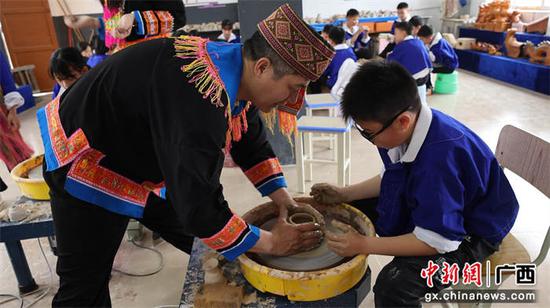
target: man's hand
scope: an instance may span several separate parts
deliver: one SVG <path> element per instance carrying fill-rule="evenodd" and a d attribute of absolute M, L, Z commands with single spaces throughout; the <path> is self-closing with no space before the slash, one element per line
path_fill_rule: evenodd
<path fill-rule="evenodd" d="M 320 183 L 312 186 L 310 194 L 314 199 L 318 203 L 335 205 L 336 204 L 340 204 L 347 201 L 343 188 L 329 184 L 325 183 Z"/>
<path fill-rule="evenodd" d="M 18 108 L 14 107 L 8 111 L 7 117 L 8 123 L 13 132 L 19 130 L 20 126 L 20 122 L 17 116 L 16 109 Z"/>
<path fill-rule="evenodd" d="M 337 254 L 343 256 L 354 256 L 358 254 L 366 254 L 366 249 L 367 237 L 360 234 L 354 229 L 350 226 L 346 224 L 342 223 L 337 224 L 333 222 L 334 225 L 346 233 L 339 235 L 331 232 L 327 232 L 326 237 L 329 248 Z"/>
<path fill-rule="evenodd" d="M 114 30 L 112 34 L 115 38 L 123 39 L 129 36 L 131 33 L 134 22 L 134 18 L 135 18 L 133 13 L 127 13 L 129 14 L 124 14 L 120 19 L 117 26 Z"/>
<path fill-rule="evenodd" d="M 270 254 L 278 256 L 283 256 L 295 254 L 303 251 L 307 251 L 319 245 L 323 237 L 323 233 L 320 229 L 320 225 L 316 223 L 312 223 L 296 225 L 291 225 L 283 219 L 279 218 L 271 231 L 272 237 L 272 248 Z"/>

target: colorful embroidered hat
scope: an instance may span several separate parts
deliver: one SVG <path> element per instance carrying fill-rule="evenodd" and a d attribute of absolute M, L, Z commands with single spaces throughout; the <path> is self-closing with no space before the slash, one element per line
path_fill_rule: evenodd
<path fill-rule="evenodd" d="M 259 31 L 278 55 L 301 75 L 310 80 L 316 80 L 322 75 L 334 56 L 335 52 L 333 48 L 295 13 L 287 3 L 278 8 L 268 17 L 258 24 Z"/>

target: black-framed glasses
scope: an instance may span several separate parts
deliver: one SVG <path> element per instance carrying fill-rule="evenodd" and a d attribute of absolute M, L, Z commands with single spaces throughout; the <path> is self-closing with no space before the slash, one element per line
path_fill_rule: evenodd
<path fill-rule="evenodd" d="M 373 141 L 375 137 L 382 133 L 385 130 L 392 125 L 395 120 L 403 113 L 411 108 L 411 106 L 408 106 L 402 110 L 389 120 L 383 124 L 382 128 L 378 131 L 374 133 L 370 134 L 366 132 L 363 128 L 358 125 L 356 121 L 354 124 L 356 128 L 360 133 L 363 137 L 371 142 Z"/>

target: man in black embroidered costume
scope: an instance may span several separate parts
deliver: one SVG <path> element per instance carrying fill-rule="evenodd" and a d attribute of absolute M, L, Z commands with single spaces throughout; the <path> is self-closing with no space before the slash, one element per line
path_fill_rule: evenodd
<path fill-rule="evenodd" d="M 60 288 L 53 301 L 53 306 L 110 306 L 108 283 L 113 260 L 130 217 L 137 219 L 178 248 L 189 252 L 193 237 L 197 237 L 228 259 L 233 260 L 246 251 L 283 255 L 294 253 L 316 246 L 322 235 L 317 224 L 293 226 L 284 221 L 287 211 L 299 207 L 288 194 L 281 167 L 267 140 L 259 112 L 279 108 L 278 114 L 287 131 L 296 127 L 289 123 L 300 105 L 306 84 L 322 75 L 335 52 L 285 4 L 258 25 L 259 31 L 243 45 L 211 42 L 195 37 L 164 38 L 141 43 L 124 49 L 94 68 L 60 96 L 39 111 L 38 117 L 45 149 L 45 178 L 51 189 L 51 201 L 59 253 L 57 272 L 60 277 Z M 219 179 L 224 159 L 224 151 L 230 151 L 235 161 L 262 195 L 270 197 L 280 209 L 280 220 L 270 232 L 247 223 L 230 209 L 224 198 Z"/>

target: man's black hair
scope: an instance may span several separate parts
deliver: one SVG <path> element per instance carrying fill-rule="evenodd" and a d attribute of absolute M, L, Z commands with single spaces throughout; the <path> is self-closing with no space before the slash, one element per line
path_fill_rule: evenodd
<path fill-rule="evenodd" d="M 345 31 L 340 27 L 333 27 L 330 31 L 329 33 L 329 37 L 333 42 L 334 43 L 338 45 L 344 43 L 345 37 Z"/>
<path fill-rule="evenodd" d="M 330 30 L 335 27 L 334 25 L 330 24 L 326 24 L 323 28 L 322 32 L 327 33 L 327 34 L 330 33 Z"/>
<path fill-rule="evenodd" d="M 406 35 L 411 35 L 412 33 L 412 25 L 408 22 L 396 22 L 395 25 L 395 29 L 399 29 L 404 31 L 408 34 Z"/>
<path fill-rule="evenodd" d="M 409 8 L 408 3 L 404 2 L 400 2 L 397 6 L 398 11 L 400 9 L 407 9 Z"/>
<path fill-rule="evenodd" d="M 433 35 L 433 29 L 428 25 L 423 25 L 419 30 L 417 34 L 418 37 L 428 37 L 432 35 Z"/>
<path fill-rule="evenodd" d="M 85 67 L 87 67 L 86 60 L 81 54 L 79 50 L 73 47 L 63 47 L 65 48 L 60 48 L 54 51 L 50 59 L 49 68 L 49 74 L 51 78 L 55 79 L 56 77 L 61 80 L 71 79 L 75 77 L 72 71 L 81 71 Z"/>
<path fill-rule="evenodd" d="M 231 28 L 232 30 L 234 22 L 233 24 L 233 22 L 232 22 L 228 19 L 224 19 L 222 22 L 221 27 L 222 29 Z"/>
<path fill-rule="evenodd" d="M 346 18 L 352 17 L 359 16 L 359 11 L 355 9 L 351 8 L 353 9 L 349 9 L 346 14 Z"/>
<path fill-rule="evenodd" d="M 411 112 L 419 112 L 421 104 L 416 83 L 411 74 L 402 66 L 396 62 L 374 61 L 369 61 L 361 66 L 353 76 L 343 92 L 341 107 L 342 113 L 345 119 L 349 119 L 367 121 L 372 121 L 383 123 L 389 120 L 409 105 Z"/>
<path fill-rule="evenodd" d="M 421 26 L 423 25 L 423 21 L 421 17 L 417 15 L 410 17 L 409 23 L 414 27 Z"/>

